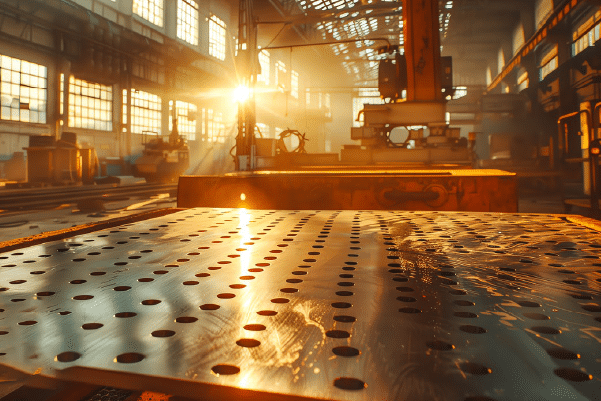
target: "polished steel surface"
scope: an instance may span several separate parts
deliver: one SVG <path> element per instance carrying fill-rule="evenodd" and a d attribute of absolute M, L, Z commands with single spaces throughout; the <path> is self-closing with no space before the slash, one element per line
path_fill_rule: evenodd
<path fill-rule="evenodd" d="M 189 209 L 170 215 L 0 255 L 0 363 L 40 376 L 191 396 L 209 400 L 237 398 L 243 388 L 281 399 L 301 397 L 335 400 L 595 400 L 601 393 L 601 238 L 599 232 L 559 216 L 481 213 L 357 211 L 276 211 L 233 209 Z"/>

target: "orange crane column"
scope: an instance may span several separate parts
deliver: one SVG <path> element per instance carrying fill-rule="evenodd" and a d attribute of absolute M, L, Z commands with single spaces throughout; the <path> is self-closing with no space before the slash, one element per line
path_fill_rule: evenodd
<path fill-rule="evenodd" d="M 440 42 L 438 0 L 404 0 L 403 18 L 404 22 L 403 30 L 405 43 L 404 47 L 407 64 L 407 76 L 408 80 L 406 101 L 415 101 L 444 101 L 441 86 L 441 75 Z"/>

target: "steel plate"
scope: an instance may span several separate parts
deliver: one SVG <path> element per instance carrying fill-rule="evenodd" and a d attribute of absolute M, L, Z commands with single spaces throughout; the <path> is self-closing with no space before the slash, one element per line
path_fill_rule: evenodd
<path fill-rule="evenodd" d="M 0 255 L 0 363 L 39 376 L 216 400 L 260 396 L 266 399 L 392 400 L 593 400 L 600 396 L 601 360 L 601 238 L 598 231 L 553 215 L 436 212 L 276 211 L 233 209 L 189 209 L 166 216 L 6 253 Z"/>

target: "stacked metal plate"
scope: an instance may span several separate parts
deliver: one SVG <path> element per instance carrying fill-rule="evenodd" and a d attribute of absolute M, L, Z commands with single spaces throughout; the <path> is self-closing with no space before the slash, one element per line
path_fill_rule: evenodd
<path fill-rule="evenodd" d="M 6 367 L 48 378 L 107 385 L 134 390 L 148 390 L 207 400 L 230 400 L 234 397 L 267 399 L 390 400 L 595 400 L 601 395 L 601 237 L 597 231 L 560 216 L 481 213 L 360 211 L 280 211 L 233 209 L 188 209 L 166 216 L 6 253 L 0 255 L 0 361 Z"/>

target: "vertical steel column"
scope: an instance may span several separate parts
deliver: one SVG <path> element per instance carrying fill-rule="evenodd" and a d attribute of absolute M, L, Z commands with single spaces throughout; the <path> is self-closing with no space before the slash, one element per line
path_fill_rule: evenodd
<path fill-rule="evenodd" d="M 405 54 L 407 62 L 407 74 L 408 80 L 406 101 L 443 101 L 441 86 L 440 41 L 438 0 L 404 0 L 403 18 L 404 22 Z"/>
<path fill-rule="evenodd" d="M 255 110 L 255 101 L 254 94 L 255 76 L 258 61 L 257 54 L 257 38 L 256 25 L 253 19 L 252 4 L 252 0 L 240 0 L 239 7 L 239 25 L 237 67 L 240 72 L 239 80 L 241 85 L 248 88 L 249 94 L 248 99 L 244 102 L 240 102 L 238 106 L 238 134 L 236 140 L 236 170 L 252 170 L 254 167 L 253 147 L 254 143 L 254 130 L 256 121 Z"/>

